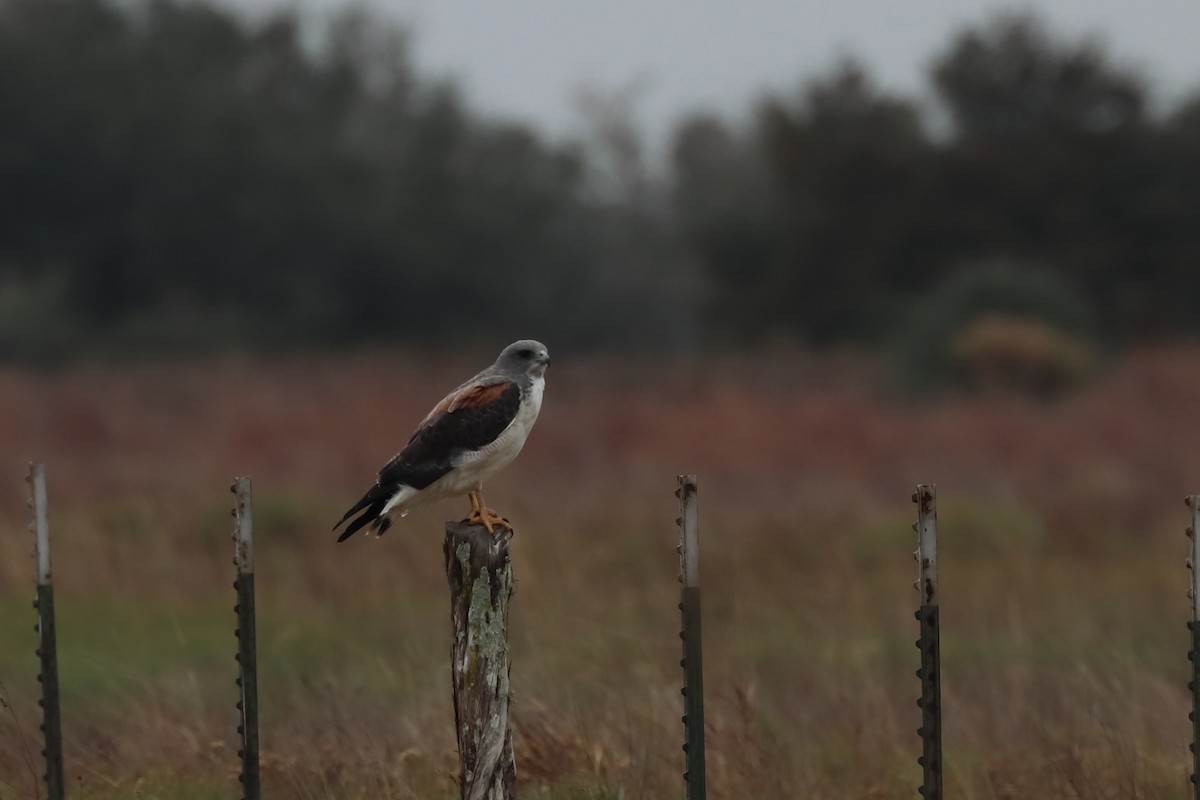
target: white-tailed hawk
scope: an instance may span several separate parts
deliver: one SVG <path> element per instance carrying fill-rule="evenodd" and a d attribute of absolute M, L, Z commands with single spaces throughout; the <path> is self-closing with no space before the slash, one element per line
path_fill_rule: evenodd
<path fill-rule="evenodd" d="M 480 494 L 483 482 L 512 461 L 520 451 L 540 411 L 544 388 L 544 372 L 551 361 L 546 346 L 534 340 L 520 340 L 503 349 L 495 363 L 454 390 L 435 406 L 417 428 L 403 449 L 379 471 L 375 485 L 334 525 L 335 530 L 356 515 L 337 540 L 343 541 L 365 526 L 379 536 L 416 505 L 435 499 L 467 493 L 471 507 L 469 520 L 484 525 L 490 534 L 497 525 L 511 529 L 510 525 L 485 505 Z"/>

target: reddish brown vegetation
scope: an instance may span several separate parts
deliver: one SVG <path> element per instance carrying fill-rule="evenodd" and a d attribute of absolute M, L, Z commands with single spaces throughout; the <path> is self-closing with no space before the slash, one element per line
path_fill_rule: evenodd
<path fill-rule="evenodd" d="M 949 786 L 960 797 L 1063 797 L 1156 797 L 1186 775 L 1183 495 L 1200 489 L 1200 349 L 1137 352 L 1103 377 L 1051 406 L 1006 396 L 899 402 L 880 391 L 866 359 L 789 354 L 709 363 L 618 364 L 555 359 L 542 417 L 522 456 L 485 494 L 517 526 L 514 642 L 518 768 L 523 780 L 569 792 L 569 786 L 606 787 L 629 798 L 678 795 L 678 652 L 672 491 L 676 472 L 700 473 L 711 719 L 710 770 L 713 797 L 904 797 L 916 786 L 916 694 L 909 492 L 917 481 L 936 481 L 943 503 L 943 609 Z M 466 514 L 466 501 L 420 510 L 378 542 L 358 537 L 335 548 L 329 527 L 444 392 L 484 360 L 377 354 L 351 357 L 73 368 L 53 374 L 0 373 L 0 450 L 9 456 L 10 480 L 0 483 L 0 589 L 24 605 L 29 578 L 22 469 L 29 458 L 47 461 L 62 611 L 123 599 L 164 608 L 170 647 L 205 638 L 172 614 L 217 619 L 222 639 L 191 656 L 111 655 L 137 689 L 107 690 L 67 725 L 69 769 L 96 796 L 119 796 L 148 774 L 169 782 L 231 780 L 231 636 L 227 485 L 234 473 L 254 476 L 265 665 L 264 775 L 277 796 L 446 797 L 452 766 L 441 520 Z M 127 650 L 156 623 L 152 612 L 110 613 L 100 625 Z M 32 665 L 11 656 L 0 663 L 28 732 L 36 730 L 29 684 L 11 674 Z M 0 720 L 0 764 L 21 764 L 14 729 Z M 63 644 L 64 659 L 99 659 L 103 640 L 81 654 Z M 64 681 L 88 698 L 85 663 Z"/>

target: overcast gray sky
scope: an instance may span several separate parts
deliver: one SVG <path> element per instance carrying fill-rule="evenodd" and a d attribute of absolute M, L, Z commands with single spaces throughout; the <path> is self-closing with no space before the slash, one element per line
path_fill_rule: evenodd
<path fill-rule="evenodd" d="M 638 86 L 637 120 L 658 143 L 673 122 L 690 110 L 709 109 L 735 114 L 745 110 L 764 89 L 789 89 L 825 69 L 843 54 L 864 60 L 883 87 L 911 94 L 924 90 L 924 74 L 930 59 L 965 24 L 979 24 L 1002 10 L 1035 9 L 1058 34 L 1099 36 L 1118 60 L 1136 66 L 1153 80 L 1160 99 L 1170 102 L 1189 90 L 1200 89 L 1200 0 L 1056 0 L 1037 4 L 968 0 L 750 0 L 718 2 L 713 0 L 372 0 L 364 5 L 404 24 L 414 33 L 414 57 L 422 70 L 456 79 L 473 108 L 530 122 L 555 135 L 574 133 L 582 123 L 575 99 L 581 86 L 610 90 Z M 344 0 L 299 0 L 309 17 L 350 5 Z M 290 0 L 230 0 L 235 5 L 259 10 L 296 4 Z"/>

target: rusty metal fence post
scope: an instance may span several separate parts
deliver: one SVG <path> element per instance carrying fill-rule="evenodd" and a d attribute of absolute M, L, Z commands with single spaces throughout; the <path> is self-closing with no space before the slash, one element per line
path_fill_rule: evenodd
<path fill-rule="evenodd" d="M 44 755 L 46 766 L 44 778 L 48 800 L 64 800 L 64 780 L 55 619 L 44 463 L 30 463 L 27 479 L 31 487 L 30 505 L 34 516 L 31 526 L 35 534 L 35 554 L 37 570 L 35 606 L 38 619 L 36 629 L 39 635 L 38 655 L 40 659 L 40 672 L 37 678 L 42 687 L 42 697 L 39 702 L 43 710 Z"/>
<path fill-rule="evenodd" d="M 1191 618 L 1188 623 L 1191 645 L 1188 655 L 1191 666 L 1191 678 L 1188 685 L 1192 695 L 1192 709 L 1188 716 L 1192 726 L 1192 741 L 1189 747 L 1192 754 L 1191 794 L 1196 800 L 1200 800 L 1200 754 L 1197 750 L 1200 745 L 1200 536 L 1196 535 L 1200 527 L 1200 495 L 1190 495 L 1185 501 L 1189 508 L 1191 517 L 1186 533 L 1190 541 L 1190 553 L 1186 563 L 1190 573 L 1188 593 L 1191 607 Z"/>
<path fill-rule="evenodd" d="M 932 484 L 920 484 L 911 499 L 918 505 L 918 518 L 913 527 L 918 534 L 918 549 L 913 553 L 919 564 L 919 578 L 915 585 L 921 596 L 916 618 L 920 625 L 920 637 L 916 643 L 920 651 L 921 665 L 917 675 L 921 682 L 921 696 L 917 703 L 922 712 L 922 726 L 917 730 L 922 740 L 922 756 L 917 760 L 923 769 L 923 783 L 918 792 L 927 800 L 942 800 L 943 777 L 941 723 L 940 660 L 940 639 L 936 528 L 936 486 Z"/>
<path fill-rule="evenodd" d="M 685 685 L 683 690 L 685 713 L 682 719 L 685 729 L 685 742 L 683 746 L 686 760 L 685 784 L 687 800 L 704 800 L 706 794 L 705 743 L 701 617 L 701 597 L 699 571 L 697 480 L 695 475 L 679 475 L 676 495 L 680 500 L 680 515 L 677 521 L 680 531 L 680 572 L 679 579 L 682 586 L 681 600 L 683 655 L 680 665 L 684 669 Z"/>
<path fill-rule="evenodd" d="M 237 603 L 234 608 L 239 623 L 235 633 L 238 643 L 237 661 L 239 666 L 239 675 L 236 682 L 240 689 L 240 695 L 237 705 L 240 715 L 238 730 L 241 740 L 241 772 L 239 776 L 244 800 L 259 800 L 260 794 L 257 671 L 251 483 L 249 477 L 237 477 L 230 488 L 236 498 L 233 513 L 235 524 L 233 535 L 237 576 L 233 585 L 237 594 Z"/>

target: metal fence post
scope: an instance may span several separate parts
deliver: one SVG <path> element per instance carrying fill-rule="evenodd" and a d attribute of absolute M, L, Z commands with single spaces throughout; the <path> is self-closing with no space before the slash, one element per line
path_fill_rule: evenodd
<path fill-rule="evenodd" d="M 682 627 L 683 657 L 680 663 L 685 675 L 685 685 L 683 689 L 685 713 L 682 719 L 685 729 L 686 770 L 684 774 L 687 800 L 704 800 L 706 792 L 701 615 L 701 597 L 699 567 L 697 480 L 695 475 L 679 475 L 676 495 L 680 500 L 680 516 L 677 520 L 680 530 L 680 568 Z"/>
<path fill-rule="evenodd" d="M 236 498 L 233 513 L 235 519 L 234 540 L 237 577 L 233 585 L 237 593 L 237 604 L 234 609 L 239 620 L 235 633 L 238 643 L 237 661 L 239 666 L 237 684 L 240 688 L 240 698 L 237 704 L 240 715 L 238 730 L 241 738 L 241 772 L 239 779 L 242 784 L 244 800 L 259 800 L 259 747 L 254 572 L 252 525 L 251 480 L 247 477 L 237 477 L 230 488 Z"/>
<path fill-rule="evenodd" d="M 927 800 L 942 800 L 943 779 L 941 723 L 939 604 L 936 535 L 936 486 L 932 484 L 919 484 L 911 499 L 918 505 L 918 518 L 913 527 L 918 534 L 918 549 L 913 553 L 919 564 L 919 578 L 915 585 L 921 596 L 920 606 L 915 615 L 920 624 L 920 637 L 916 644 L 920 651 L 922 665 L 916 673 L 921 682 L 921 696 L 917 703 L 922 711 L 922 726 L 917 730 L 922 740 L 922 756 L 917 760 L 923 769 L 923 783 L 918 792 Z"/>
<path fill-rule="evenodd" d="M 1200 800 L 1200 755 L 1197 751 L 1200 744 L 1200 570 L 1200 538 L 1196 535 L 1200 527 L 1200 495 L 1191 495 L 1184 499 L 1189 508 L 1191 518 L 1186 533 L 1190 541 L 1190 553 L 1186 563 L 1190 573 L 1188 596 L 1191 602 L 1191 618 L 1188 623 L 1191 638 L 1188 656 L 1191 666 L 1191 677 L 1188 686 L 1192 694 L 1192 709 L 1188 717 L 1192 724 L 1192 741 L 1189 747 L 1192 754 L 1191 794 L 1196 800 Z"/>
<path fill-rule="evenodd" d="M 43 709 L 44 756 L 46 761 L 45 783 L 48 800 L 64 800 L 63 760 L 55 620 L 44 463 L 30 463 L 27 479 L 31 486 L 30 502 L 34 515 L 31 525 L 35 533 L 35 554 L 37 566 L 36 597 L 34 603 L 38 619 L 36 629 L 39 635 L 38 654 L 41 668 L 38 679 L 42 687 L 42 697 L 39 703 Z"/>

